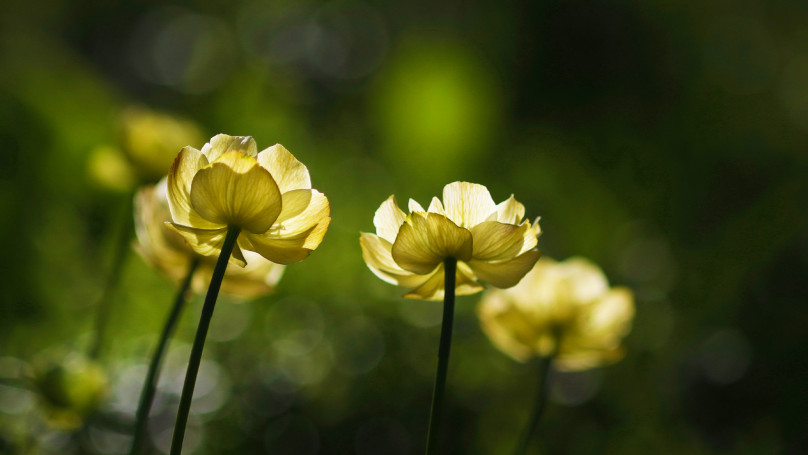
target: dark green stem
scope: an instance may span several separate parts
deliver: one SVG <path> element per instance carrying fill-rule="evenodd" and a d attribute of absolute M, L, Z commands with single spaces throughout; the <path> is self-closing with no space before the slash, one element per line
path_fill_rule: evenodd
<path fill-rule="evenodd" d="M 518 445 L 514 453 L 516 455 L 525 455 L 532 437 L 535 431 L 539 421 L 546 407 L 549 390 L 549 373 L 552 368 L 552 363 L 555 356 L 555 352 L 550 355 L 540 358 L 539 365 L 539 389 L 537 395 L 536 402 L 530 419 L 524 429 Z"/>
<path fill-rule="evenodd" d="M 134 194 L 129 194 L 122 208 L 122 217 L 120 229 L 111 264 L 109 274 L 103 288 L 101 296 L 96 306 L 96 317 L 93 338 L 88 351 L 88 356 L 93 359 L 98 359 L 103 344 L 106 326 L 107 326 L 112 305 L 112 297 L 119 282 L 124 264 L 130 249 L 130 243 L 133 232 L 133 224 L 132 215 Z"/>
<path fill-rule="evenodd" d="M 170 451 L 170 455 L 181 455 L 183 441 L 192 399 L 206 337 L 223 277 L 232 251 L 235 246 L 240 231 L 239 227 L 229 226 L 227 233 L 220 255 L 217 261 L 205 299 L 199 323 L 193 345 L 181 395 L 177 417 Z"/>
<path fill-rule="evenodd" d="M 140 397 L 139 406 L 137 410 L 133 441 L 129 455 L 135 455 L 141 452 L 146 432 L 148 416 L 152 406 L 163 358 L 169 341 L 179 320 L 180 315 L 185 305 L 186 299 L 194 273 L 198 265 L 198 259 L 194 258 L 189 263 L 187 274 L 179 288 L 175 298 L 173 306 L 166 321 L 156 349 L 153 355 Z"/>
<path fill-rule="evenodd" d="M 434 454 L 438 446 L 440 422 L 443 414 L 442 410 L 451 344 L 454 312 L 455 300 L 455 288 L 457 260 L 453 258 L 447 258 L 444 262 L 445 285 L 444 290 L 444 305 L 438 357 L 438 364 L 431 407 L 427 440 L 426 455 Z"/>

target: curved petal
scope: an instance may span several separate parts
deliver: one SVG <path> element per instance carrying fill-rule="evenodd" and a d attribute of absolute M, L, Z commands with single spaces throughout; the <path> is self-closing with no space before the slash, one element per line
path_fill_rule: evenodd
<path fill-rule="evenodd" d="M 192 181 L 197 172 L 202 168 L 208 165 L 208 160 L 201 152 L 191 147 L 185 147 L 179 153 L 170 167 L 167 177 L 167 192 L 169 208 L 173 222 L 202 229 L 212 229 L 221 228 L 222 226 L 204 219 L 191 207 L 190 196 Z"/>
<path fill-rule="evenodd" d="M 408 204 L 408 208 L 409 212 L 426 212 L 422 206 L 416 201 L 414 199 L 410 198 Z"/>
<path fill-rule="evenodd" d="M 400 228 L 406 219 L 406 215 L 398 206 L 394 195 L 391 195 L 387 200 L 382 203 L 375 213 L 373 222 L 376 229 L 376 233 L 381 237 L 391 243 L 395 242 L 395 240 Z"/>
<path fill-rule="evenodd" d="M 307 167 L 295 158 L 286 148 L 279 144 L 277 144 L 258 153 L 257 159 L 261 166 L 268 170 L 275 180 L 282 193 L 299 189 L 311 189 L 311 182 L 309 173 Z"/>
<path fill-rule="evenodd" d="M 525 209 L 524 205 L 518 202 L 512 194 L 509 198 L 496 206 L 497 214 L 497 220 L 504 223 L 515 224 L 520 224 L 525 215 Z"/>
<path fill-rule="evenodd" d="M 428 279 L 422 284 L 406 293 L 403 297 L 437 301 L 442 300 L 445 294 L 445 284 L 444 267 L 442 262 L 432 274 L 428 275 Z"/>
<path fill-rule="evenodd" d="M 224 154 L 215 162 L 198 172 L 193 179 L 190 196 L 192 208 L 204 218 L 214 223 L 238 226 L 249 233 L 262 233 L 268 231 L 281 213 L 281 195 L 271 175 L 253 158 L 234 151 Z"/>
<path fill-rule="evenodd" d="M 386 240 L 376 235 L 367 233 L 360 233 L 360 243 L 363 254 L 363 258 L 370 270 L 379 278 L 389 283 L 409 288 L 421 286 L 429 277 L 428 275 L 417 275 L 403 269 L 396 264 L 392 257 L 391 249 L 393 245 Z"/>
<path fill-rule="evenodd" d="M 435 197 L 434 196 L 428 208 L 427 212 L 437 213 L 444 216 L 448 216 L 447 215 L 444 208 L 439 198 Z"/>
<path fill-rule="evenodd" d="M 242 154 L 249 156 L 255 157 L 257 153 L 257 146 L 253 138 L 248 136 L 231 136 L 224 134 L 218 134 L 202 147 L 201 153 L 206 156 L 209 162 L 213 162 L 226 153 L 233 151 L 237 151 Z"/>
<path fill-rule="evenodd" d="M 319 224 L 306 231 L 301 232 L 294 236 L 278 236 L 271 233 L 264 235 L 248 233 L 244 234 L 244 240 L 239 244 L 245 249 L 256 252 L 270 261 L 281 264 L 288 264 L 304 260 L 319 245 L 330 223 L 330 218 L 321 219 Z"/>
<path fill-rule="evenodd" d="M 459 226 L 469 228 L 487 220 L 491 214 L 496 212 L 497 208 L 486 187 L 482 185 L 465 182 L 454 182 L 445 186 L 443 190 L 443 204 L 449 218 Z"/>
<path fill-rule="evenodd" d="M 181 225 L 171 222 L 165 224 L 183 237 L 191 248 L 198 254 L 205 256 L 218 256 L 221 252 L 227 232 L 227 228 L 216 229 L 212 230 L 198 229 L 191 227 Z M 229 262 L 243 267 L 247 264 L 240 247 L 236 245 L 233 250 Z"/>
<path fill-rule="evenodd" d="M 560 279 L 563 292 L 569 295 L 570 300 L 582 304 L 589 304 L 591 303 L 609 291 L 609 284 L 607 279 L 603 272 L 597 265 L 586 259 L 581 257 L 574 257 L 557 264 L 556 267 L 560 275 Z"/>
<path fill-rule="evenodd" d="M 271 229 L 271 233 L 279 238 L 293 237 L 305 234 L 331 215 L 329 201 L 323 193 L 312 189 L 301 189 L 287 192 L 282 195 L 282 209 L 280 214 Z"/>
<path fill-rule="evenodd" d="M 529 230 L 529 225 L 525 224 L 520 226 L 511 224 L 507 224 L 495 221 L 485 221 L 471 228 L 470 231 L 474 240 L 473 245 L 473 255 L 474 259 L 487 261 L 508 259 L 516 256 L 522 251 L 525 240 L 525 235 Z"/>
<path fill-rule="evenodd" d="M 469 261 L 469 265 L 476 274 L 478 278 L 489 283 L 494 286 L 502 288 L 507 288 L 516 285 L 535 264 L 541 255 L 540 251 L 532 250 L 524 253 L 512 259 L 498 262 L 490 262 L 478 260 Z"/>
<path fill-rule="evenodd" d="M 462 261 L 468 261 L 472 256 L 472 236 L 469 231 L 458 226 L 445 217 L 434 213 L 421 213 L 417 212 L 410 215 L 400 229 L 392 248 L 392 254 L 395 261 L 404 269 L 419 274 L 428 274 L 447 258 L 452 257 Z"/>

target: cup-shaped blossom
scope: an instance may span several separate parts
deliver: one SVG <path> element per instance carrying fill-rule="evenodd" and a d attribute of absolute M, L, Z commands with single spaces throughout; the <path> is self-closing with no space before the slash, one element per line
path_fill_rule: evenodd
<path fill-rule="evenodd" d="M 535 357 L 545 357 L 555 353 L 554 364 L 558 369 L 568 371 L 584 370 L 618 361 L 625 354 L 620 342 L 630 330 L 635 311 L 632 291 L 624 287 L 610 287 L 607 279 L 599 267 L 586 259 L 575 257 L 562 262 L 556 262 L 549 258 L 543 258 L 525 277 L 519 284 L 509 289 L 486 291 L 478 307 L 478 314 L 483 330 L 497 348 L 513 358 L 523 362 Z"/>
<path fill-rule="evenodd" d="M 394 196 L 390 196 L 376 211 L 374 219 L 377 234 L 361 233 L 360 239 L 364 260 L 372 272 L 384 281 L 411 289 L 404 297 L 432 300 L 441 300 L 445 293 L 444 261 L 449 258 L 457 259 L 456 284 L 455 293 L 459 295 L 475 293 L 484 289 L 481 281 L 503 288 L 514 286 L 533 267 L 541 254 L 536 248 L 540 229 L 537 221 L 533 224 L 524 219 L 525 207 L 512 196 L 499 204 L 495 203 L 485 186 L 466 182 L 455 182 L 444 186 L 442 201 L 435 196 L 426 210 L 410 198 L 408 215 L 399 208 Z"/>
<path fill-rule="evenodd" d="M 183 236 L 193 250 L 203 256 L 219 256 L 229 227 L 241 229 L 230 262 L 243 266 L 248 262 L 243 250 L 252 251 L 275 263 L 287 264 L 303 260 L 319 245 L 330 223 L 330 209 L 328 199 L 320 192 L 312 188 L 308 169 L 279 143 L 258 153 L 255 141 L 250 137 L 236 137 L 220 134 L 204 145 L 201 151 L 190 147 L 183 148 L 170 168 L 167 178 L 167 196 L 172 219 L 167 225 Z"/>
<path fill-rule="evenodd" d="M 171 219 L 166 190 L 166 179 L 162 179 L 158 184 L 145 186 L 139 189 L 135 197 L 135 224 L 137 239 L 135 249 L 148 263 L 173 280 L 179 283 L 187 272 L 191 261 L 196 259 L 199 263 L 191 283 L 191 289 L 197 293 L 204 293 L 209 285 L 215 264 L 216 257 L 197 255 L 184 239 L 166 225 Z M 229 296 L 240 299 L 250 299 L 273 291 L 284 270 L 285 266 L 274 263 L 251 251 L 242 251 L 248 262 L 244 268 L 229 263 L 220 290 Z"/>

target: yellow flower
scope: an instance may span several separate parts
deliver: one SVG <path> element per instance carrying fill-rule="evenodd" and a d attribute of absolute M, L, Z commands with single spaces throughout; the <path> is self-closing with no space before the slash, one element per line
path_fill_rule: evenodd
<path fill-rule="evenodd" d="M 540 229 L 537 222 L 532 225 L 528 220 L 522 221 L 526 208 L 512 197 L 496 205 L 485 186 L 464 182 L 455 182 L 444 186 L 442 203 L 436 196 L 426 210 L 411 198 L 409 205 L 409 216 L 399 209 L 394 196 L 390 196 L 376 212 L 374 219 L 377 234 L 361 233 L 360 241 L 364 259 L 371 271 L 384 281 L 412 289 L 404 297 L 438 300 L 444 297 L 444 260 L 451 257 L 457 259 L 456 294 L 471 294 L 483 289 L 480 280 L 502 288 L 514 286 L 533 266 L 539 258 L 540 252 L 535 249 Z"/>
<path fill-rule="evenodd" d="M 157 184 L 142 187 L 135 196 L 135 223 L 137 238 L 136 249 L 146 261 L 177 282 L 183 279 L 187 272 L 191 260 L 196 259 L 200 262 L 192 280 L 191 287 L 195 293 L 204 293 L 209 285 L 215 264 L 216 258 L 197 255 L 184 239 L 171 230 L 165 223 L 171 220 L 166 191 L 166 178 Z M 273 291 L 284 270 L 284 266 L 276 264 L 251 251 L 243 251 L 248 264 L 243 268 L 233 264 L 228 265 L 221 287 L 222 292 L 236 298 L 250 299 Z"/>
<path fill-rule="evenodd" d="M 533 357 L 550 355 L 557 350 L 555 364 L 558 369 L 568 371 L 583 370 L 617 361 L 623 357 L 622 338 L 629 332 L 634 313 L 633 293 L 626 287 L 611 288 L 602 271 L 594 264 L 584 258 L 572 258 L 559 263 L 545 257 L 525 277 L 518 285 L 506 290 L 490 290 L 485 293 L 478 308 L 478 314 L 484 331 L 498 348 L 518 361 L 526 361 Z"/>
<path fill-rule="evenodd" d="M 120 118 L 119 131 L 119 141 L 121 149 L 137 171 L 139 175 L 147 181 L 153 182 L 165 175 L 165 171 L 170 165 L 177 150 L 187 144 L 200 144 L 205 139 L 199 128 L 191 121 L 178 117 L 137 106 L 131 106 L 124 110 Z"/>
<path fill-rule="evenodd" d="M 281 145 L 277 144 L 258 153 L 255 141 L 250 137 L 236 137 L 220 134 L 211 139 L 200 151 L 190 147 L 183 148 L 171 166 L 167 179 L 167 192 L 172 221 L 167 225 L 183 236 L 196 253 L 206 256 L 217 255 L 221 251 L 229 226 L 241 229 L 230 262 L 243 266 L 248 262 L 242 250 L 254 251 L 270 261 L 281 264 L 287 264 L 303 260 L 320 244 L 331 220 L 328 200 L 322 193 L 311 188 L 310 176 L 306 167 Z"/>

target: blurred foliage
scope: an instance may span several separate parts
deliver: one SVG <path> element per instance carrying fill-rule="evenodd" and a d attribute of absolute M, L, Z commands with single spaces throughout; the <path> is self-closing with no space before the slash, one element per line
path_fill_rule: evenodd
<path fill-rule="evenodd" d="M 515 193 L 531 217 L 542 216 L 541 248 L 551 257 L 587 256 L 601 265 L 612 283 L 635 289 L 637 315 L 624 360 L 602 370 L 555 374 L 551 405 L 541 425 L 537 453 L 614 454 L 807 453 L 807 354 L 808 187 L 808 8 L 800 1 L 699 3 L 555 0 L 469 4 L 424 2 L 265 2 L 200 0 L 190 3 L 10 0 L 0 18 L 0 238 L 6 240 L 0 274 L 0 453 L 124 453 L 146 363 L 173 296 L 173 286 L 131 253 L 114 299 L 100 361 L 109 379 L 109 398 L 80 431 L 66 432 L 50 427 L 28 382 L 43 351 L 82 352 L 89 348 L 96 310 L 119 234 L 131 219 L 126 168 L 108 153 L 121 148 L 118 118 L 133 103 L 180 116 L 199 124 L 203 139 L 219 132 L 254 136 L 259 144 L 282 143 L 310 168 L 314 185 L 331 200 L 333 223 L 321 247 L 307 261 L 288 267 L 275 295 L 244 303 L 220 301 L 214 318 L 187 437 L 186 453 L 361 454 L 413 454 L 422 451 L 436 357 L 440 304 L 401 300 L 398 290 L 376 279 L 362 263 L 357 232 L 372 231 L 373 210 L 390 194 L 424 201 L 454 179 L 484 183 L 497 201 Z M 458 454 L 508 453 L 533 400 L 537 371 L 501 355 L 482 334 L 474 312 L 479 296 L 460 298 L 449 374 L 446 446 Z M 169 355 L 149 428 L 154 450 L 167 452 L 182 376 L 200 308 L 199 300 L 187 310 Z M 119 189 L 101 186 L 92 174 L 99 168 L 111 168 Z"/>

